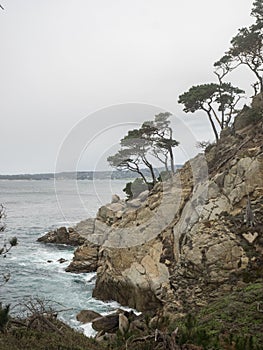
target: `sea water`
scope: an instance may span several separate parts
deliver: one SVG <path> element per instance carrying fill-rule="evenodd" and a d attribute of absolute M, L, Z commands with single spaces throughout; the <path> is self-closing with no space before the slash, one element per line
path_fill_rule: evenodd
<path fill-rule="evenodd" d="M 123 197 L 122 191 L 127 181 L 123 180 L 59 180 L 55 182 L 51 180 L 0 180 L 0 202 L 5 206 L 6 216 L 6 231 L 0 234 L 0 244 L 14 236 L 18 238 L 18 245 L 12 249 L 5 257 L 0 256 L 0 268 L 1 274 L 10 274 L 10 281 L 0 287 L 0 303 L 11 303 L 11 311 L 14 315 L 22 310 L 20 306 L 29 300 L 37 298 L 46 302 L 55 302 L 55 309 L 65 311 L 59 312 L 59 317 L 71 326 L 77 328 L 81 326 L 76 319 L 76 314 L 82 309 L 90 309 L 103 314 L 107 313 L 119 306 L 114 302 L 105 303 L 91 297 L 95 282 L 96 274 L 92 273 L 80 274 L 66 273 L 65 270 L 73 256 L 74 248 L 63 245 L 44 244 L 37 242 L 37 238 L 49 231 L 62 226 L 71 226 L 80 221 L 95 216 L 97 211 L 100 206 L 111 201 L 111 196 L 116 193 Z M 89 335 L 93 332 L 88 325 L 85 329 L 85 334 Z M 66 259 L 64 263 L 58 262 L 60 258 Z"/>

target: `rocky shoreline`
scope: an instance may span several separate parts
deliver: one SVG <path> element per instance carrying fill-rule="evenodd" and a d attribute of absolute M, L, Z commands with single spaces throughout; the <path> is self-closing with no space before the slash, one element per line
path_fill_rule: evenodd
<path fill-rule="evenodd" d="M 153 318 L 159 312 L 173 320 L 179 319 L 190 310 L 194 311 L 206 306 L 217 298 L 236 291 L 256 281 L 262 281 L 263 270 L 263 144 L 262 121 L 255 125 L 247 124 L 244 110 L 236 119 L 233 128 L 223 132 L 218 144 L 208 147 L 204 155 L 200 155 L 189 161 L 167 183 L 157 183 L 152 190 L 141 193 L 137 198 L 125 201 L 114 195 L 111 203 L 102 206 L 98 211 L 96 218 L 86 220 L 69 229 L 61 228 L 42 237 L 39 241 L 47 243 L 66 244 L 77 246 L 73 260 L 67 268 L 67 272 L 97 272 L 96 284 L 92 296 L 102 300 L 116 300 L 121 304 L 145 312 L 151 312 Z"/>

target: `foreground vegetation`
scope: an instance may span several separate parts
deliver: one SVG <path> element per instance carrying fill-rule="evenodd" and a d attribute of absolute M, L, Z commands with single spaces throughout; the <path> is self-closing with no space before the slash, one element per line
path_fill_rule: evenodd
<path fill-rule="evenodd" d="M 88 338 L 59 321 L 51 315 L 45 315 L 47 321 L 37 316 L 32 323 L 32 318 L 25 320 L 18 320 L 10 319 L 0 334 L 0 350 L 7 350 L 89 350 L 117 349 L 121 350 L 130 349 L 136 350 L 157 349 L 179 350 L 183 349 L 216 350 L 224 349 L 239 350 L 258 350 L 263 349 L 263 336 L 262 332 L 263 318 L 263 301 L 262 297 L 263 287 L 262 279 L 237 289 L 233 292 L 222 295 L 199 310 L 188 313 L 185 317 L 175 320 L 171 320 L 164 316 L 160 316 L 155 322 L 151 322 L 152 316 L 145 314 L 140 321 L 141 329 L 128 329 L 124 334 L 118 332 L 109 336 L 100 337 L 100 341 Z"/>

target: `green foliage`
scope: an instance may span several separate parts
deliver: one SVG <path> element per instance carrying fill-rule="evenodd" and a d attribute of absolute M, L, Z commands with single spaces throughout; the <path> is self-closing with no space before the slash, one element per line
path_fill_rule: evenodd
<path fill-rule="evenodd" d="M 135 198 L 142 192 L 149 189 L 151 186 L 150 184 L 145 184 L 141 178 L 137 178 L 132 182 L 127 183 L 124 189 L 123 190 L 126 194 L 128 199 L 132 199 Z"/>
<path fill-rule="evenodd" d="M 178 102 L 184 105 L 184 109 L 183 109 L 186 113 L 190 112 L 193 113 L 197 111 L 198 110 L 211 110 L 211 104 L 214 97 L 218 89 L 218 85 L 214 83 L 209 83 L 211 84 L 204 84 L 191 87 L 188 91 L 179 96 L 179 98 Z"/>
<path fill-rule="evenodd" d="M 99 344 L 93 339 L 88 338 L 82 334 L 66 326 L 59 322 L 58 326 L 63 327 L 63 335 L 51 331 L 41 330 L 29 329 L 21 327 L 15 328 L 11 331 L 7 332 L 4 334 L 0 334 L 0 346 L 1 350 L 88 350 L 102 350 L 106 348 Z"/>
<path fill-rule="evenodd" d="M 253 338 L 254 349 L 259 349 L 263 348 L 263 336 L 261 331 L 263 322 L 263 313 L 258 311 L 258 303 L 262 302 L 262 283 L 258 282 L 259 283 L 251 283 L 246 287 L 221 297 L 217 300 L 200 310 L 196 317 L 198 321 L 199 327 L 204 328 L 211 335 L 223 337 L 224 343 L 232 339 L 236 344 L 237 340 L 240 344 L 243 342 L 248 342 L 248 339 Z"/>
<path fill-rule="evenodd" d="M 178 343 L 181 345 L 188 343 L 189 344 L 201 345 L 206 349 L 208 345 L 212 342 L 215 344 L 215 340 L 212 341 L 211 337 L 205 329 L 201 327 L 199 327 L 198 322 L 195 316 L 191 314 L 188 314 L 184 320 L 179 328 L 179 332 L 178 337 L 179 335 Z"/>
<path fill-rule="evenodd" d="M 172 175 L 171 171 L 163 171 L 161 172 L 160 173 L 158 179 L 158 181 L 162 182 L 167 181 L 171 179 Z"/>
<path fill-rule="evenodd" d="M 179 145 L 179 142 L 173 138 L 173 132 L 170 126 L 170 119 L 171 115 L 168 111 L 164 113 L 160 113 L 157 115 L 155 115 L 154 121 L 150 121 L 144 122 L 141 128 L 142 132 L 142 136 L 148 140 L 151 144 L 151 154 L 163 164 L 168 172 L 170 165 L 170 170 L 173 174 L 175 172 L 174 165 L 173 148 Z"/>
<path fill-rule="evenodd" d="M 147 121 L 143 123 L 139 129 L 130 130 L 120 141 L 121 148 L 114 156 L 109 156 L 107 160 L 111 166 L 116 168 L 119 170 L 129 170 L 138 173 L 146 185 L 151 183 L 147 180 L 143 173 L 142 168 L 148 168 L 151 177 L 151 181 L 154 185 L 157 181 L 151 159 L 153 156 L 164 165 L 167 171 L 169 166 L 169 160 L 170 162 L 170 168 L 173 173 L 174 171 L 174 167 L 173 148 L 179 145 L 179 142 L 172 138 L 173 133 L 171 128 L 169 119 L 171 114 L 167 112 L 165 113 L 160 113 L 156 115 L 153 121 Z M 130 193 L 129 184 L 126 190 Z"/>
<path fill-rule="evenodd" d="M 252 10 L 251 12 L 251 16 L 253 16 L 256 20 L 256 25 L 254 25 L 258 27 L 258 29 L 262 28 L 263 24 L 263 5 L 262 0 L 258 0 L 254 1 Z"/>
<path fill-rule="evenodd" d="M 184 105 L 184 110 L 187 114 L 189 112 L 193 113 L 199 110 L 206 112 L 213 130 L 216 140 L 219 138 L 216 123 L 221 130 L 227 127 L 231 121 L 233 116 L 236 111 L 235 107 L 240 98 L 244 91 L 238 88 L 233 86 L 229 83 L 223 83 L 220 76 L 218 74 L 219 80 L 219 84 L 214 83 L 198 85 L 192 87 L 186 92 L 179 96 L 178 102 Z"/>
<path fill-rule="evenodd" d="M 263 114 L 258 112 L 258 111 L 253 108 L 250 108 L 247 113 L 247 118 L 248 124 L 252 123 L 256 123 L 255 124 L 261 120 L 263 120 Z"/>
<path fill-rule="evenodd" d="M 263 92 L 263 78 L 262 74 L 263 68 L 263 35 L 262 31 L 263 27 L 263 7 L 262 0 L 258 0 L 253 2 L 253 8 L 251 14 L 257 21 L 249 27 L 240 28 L 237 34 L 232 39 L 230 48 L 221 59 L 214 64 L 215 68 L 217 69 L 221 68 L 225 75 L 235 69 L 240 65 L 245 65 L 253 72 L 256 77 L 256 81 L 253 85 L 255 95 L 259 92 Z"/>

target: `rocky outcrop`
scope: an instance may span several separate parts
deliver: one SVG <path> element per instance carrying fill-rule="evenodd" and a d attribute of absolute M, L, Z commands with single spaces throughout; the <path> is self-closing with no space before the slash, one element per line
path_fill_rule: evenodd
<path fill-rule="evenodd" d="M 92 328 L 100 333 L 96 336 L 99 337 L 103 334 L 108 333 L 115 333 L 119 330 L 121 334 L 125 334 L 125 332 L 127 332 L 129 328 L 131 323 L 141 318 L 140 316 L 136 316 L 132 311 L 128 312 L 120 309 L 115 312 L 107 315 L 105 316 L 100 316 L 92 320 Z"/>
<path fill-rule="evenodd" d="M 80 322 L 84 324 L 86 323 L 90 323 L 91 322 L 97 318 L 103 317 L 100 314 L 92 310 L 82 310 L 76 315 L 76 319 Z"/>
<path fill-rule="evenodd" d="M 83 273 L 95 272 L 97 270 L 98 266 L 98 256 L 99 246 L 90 242 L 86 240 L 84 244 L 80 246 L 75 250 L 74 255 L 73 261 L 70 264 L 66 269 L 66 272 Z"/>
<path fill-rule="evenodd" d="M 86 239 L 84 244 L 76 250 L 74 260 L 66 271 L 81 272 L 97 271 L 97 278 L 93 296 L 103 300 L 114 300 L 139 310 L 152 310 L 163 307 L 165 312 L 177 315 L 206 304 L 212 299 L 227 291 L 233 290 L 237 286 L 263 276 L 263 142 L 262 121 L 258 120 L 253 126 L 249 121 L 251 110 L 247 107 L 238 116 L 233 128 L 224 131 L 218 143 L 207 148 L 206 152 L 189 161 L 167 182 L 157 183 L 152 190 L 143 192 L 136 198 L 126 202 L 121 200 L 118 196 L 113 196 L 112 202 L 100 208 L 96 217 L 82 222 L 73 229 Z M 255 103 L 258 112 L 262 106 L 260 98 Z"/>
<path fill-rule="evenodd" d="M 74 246 L 78 246 L 84 243 L 86 239 L 82 236 L 72 228 L 61 227 L 57 229 L 57 230 L 49 232 L 37 240 L 38 242 L 49 243 L 62 244 Z"/>
<path fill-rule="evenodd" d="M 99 264 L 96 284 L 93 295 L 104 300 L 114 299 L 123 304 L 142 310 L 153 309 L 165 305 L 166 312 L 179 313 L 206 304 L 210 299 L 235 288 L 239 284 L 262 275 L 263 271 L 263 153 L 262 146 L 263 142 L 262 123 L 258 123 L 257 127 L 250 125 L 240 128 L 236 127 L 234 135 L 231 131 L 224 134 L 217 145 L 212 146 L 205 154 L 205 159 L 200 155 L 185 164 L 170 183 L 156 186 L 144 201 L 135 200 L 124 208 L 121 215 L 108 222 L 104 219 L 103 221 L 108 227 L 104 236 L 99 253 Z"/>
<path fill-rule="evenodd" d="M 97 331 L 101 331 L 109 333 L 115 333 L 119 328 L 119 315 L 117 314 L 111 314 L 109 315 L 100 317 L 93 320 L 92 325 L 93 329 Z"/>
<path fill-rule="evenodd" d="M 163 283 L 167 282 L 169 277 L 168 268 L 163 264 L 159 263 L 162 244 L 160 239 L 155 239 L 137 247 L 132 247 L 128 249 L 114 249 L 106 248 L 101 251 L 100 266 L 97 272 L 99 276 L 97 280 L 93 295 L 103 300 L 108 300 L 111 298 L 118 301 L 124 305 L 128 305 L 139 310 L 149 310 L 157 308 L 161 306 L 161 302 L 158 298 L 157 293 Z"/>

